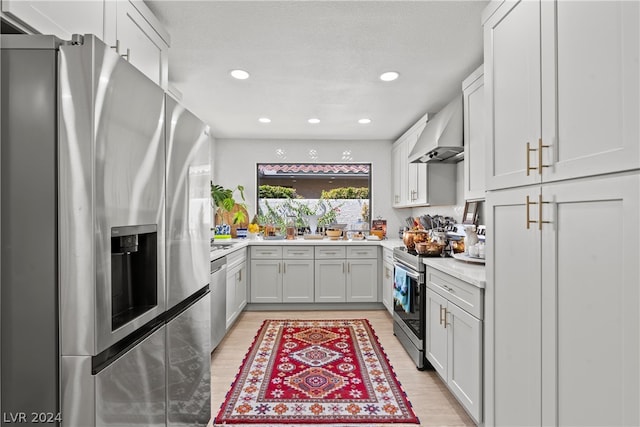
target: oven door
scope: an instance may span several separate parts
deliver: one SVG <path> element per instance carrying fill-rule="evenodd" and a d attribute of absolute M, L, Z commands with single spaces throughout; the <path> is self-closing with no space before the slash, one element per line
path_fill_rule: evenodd
<path fill-rule="evenodd" d="M 395 317 L 405 325 L 415 336 L 421 342 L 424 338 L 424 294 L 424 280 L 422 274 L 396 262 L 394 262 L 394 278 L 396 269 L 401 268 L 406 271 L 407 277 L 407 290 L 409 297 L 408 304 L 402 304 L 396 300 L 394 302 L 394 309 Z"/>

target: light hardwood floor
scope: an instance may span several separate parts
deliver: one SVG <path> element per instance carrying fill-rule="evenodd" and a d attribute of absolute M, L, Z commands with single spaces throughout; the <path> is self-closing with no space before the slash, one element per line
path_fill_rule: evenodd
<path fill-rule="evenodd" d="M 246 311 L 241 314 L 238 320 L 218 347 L 212 354 L 212 416 L 217 415 L 224 398 L 241 366 L 242 361 L 263 321 L 267 319 L 337 319 L 364 318 L 369 320 L 388 358 L 420 421 L 420 426 L 474 426 L 473 422 L 449 391 L 434 371 L 418 371 L 412 361 L 393 334 L 392 318 L 386 310 L 368 311 Z M 416 426 L 416 424 L 404 424 L 406 426 Z M 403 424 L 392 424 L 398 426 Z"/>

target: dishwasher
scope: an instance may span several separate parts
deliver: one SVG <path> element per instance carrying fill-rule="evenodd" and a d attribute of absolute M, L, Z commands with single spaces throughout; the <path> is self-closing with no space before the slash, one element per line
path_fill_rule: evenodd
<path fill-rule="evenodd" d="M 216 348 L 226 333 L 226 257 L 222 257 L 211 261 L 210 266 L 211 320 L 211 352 Z"/>

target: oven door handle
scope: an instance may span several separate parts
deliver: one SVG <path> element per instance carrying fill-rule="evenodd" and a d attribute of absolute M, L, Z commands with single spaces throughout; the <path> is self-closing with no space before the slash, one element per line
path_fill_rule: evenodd
<path fill-rule="evenodd" d="M 416 281 L 420 281 L 420 274 L 415 272 L 408 268 L 404 265 L 398 262 L 394 262 L 394 267 L 396 267 L 400 268 L 406 272 L 407 276 L 408 276 L 416 280 Z"/>

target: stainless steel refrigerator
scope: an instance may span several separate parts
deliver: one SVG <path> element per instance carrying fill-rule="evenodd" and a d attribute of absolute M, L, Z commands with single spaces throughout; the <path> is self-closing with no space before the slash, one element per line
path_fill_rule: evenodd
<path fill-rule="evenodd" d="M 173 118 L 178 105 L 164 98 L 166 93 L 94 36 L 78 36 L 64 42 L 50 36 L 2 35 L 1 43 L 1 121 L 0 180 L 1 212 L 0 365 L 2 425 L 33 425 L 48 421 L 65 426 L 129 426 L 206 425 L 210 417 L 209 301 L 207 253 L 208 205 L 202 202 L 208 183 L 208 148 L 204 125 L 179 133 L 188 134 L 177 153 L 172 147 Z M 186 215 L 176 216 L 169 202 L 187 205 Z M 194 260 L 189 266 L 182 261 L 189 256 Z"/>

